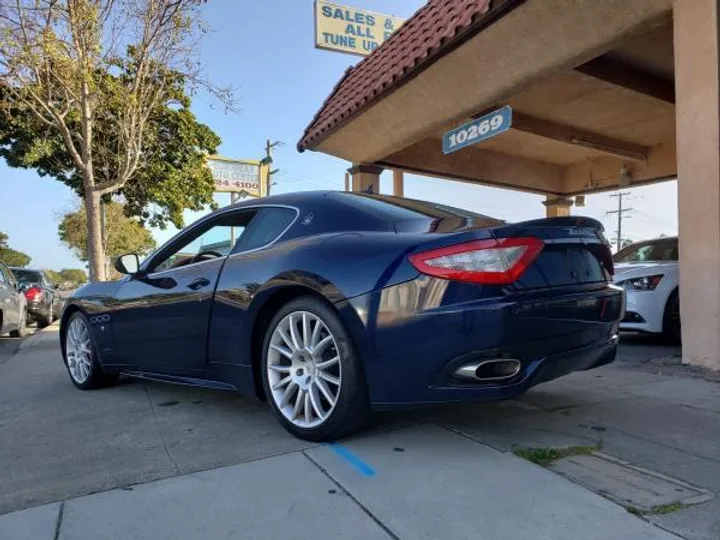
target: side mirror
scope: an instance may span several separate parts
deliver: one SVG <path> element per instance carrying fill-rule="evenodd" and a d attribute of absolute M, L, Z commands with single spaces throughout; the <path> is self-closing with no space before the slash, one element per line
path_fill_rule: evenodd
<path fill-rule="evenodd" d="M 137 254 L 126 254 L 122 255 L 116 259 L 114 266 L 117 271 L 123 274 L 131 275 L 131 276 L 135 275 L 139 272 L 140 266 L 140 262 L 139 258 Z"/>

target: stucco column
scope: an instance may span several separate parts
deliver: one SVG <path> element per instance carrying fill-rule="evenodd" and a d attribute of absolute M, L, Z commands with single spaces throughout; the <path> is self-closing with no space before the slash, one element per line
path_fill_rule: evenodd
<path fill-rule="evenodd" d="M 674 41 L 676 104 L 680 273 L 680 293 L 683 351 L 683 362 L 720 369 L 720 91 L 718 63 L 718 0 L 674 0 Z"/>
<path fill-rule="evenodd" d="M 563 197 L 547 196 L 543 204 L 546 208 L 546 217 L 564 217 L 570 215 L 570 208 L 574 203 L 573 199 Z"/>
<path fill-rule="evenodd" d="M 361 164 L 352 166 L 348 171 L 352 178 L 352 191 L 359 192 L 364 192 L 380 194 L 380 178 L 383 168 L 376 165 L 366 164 Z"/>
<path fill-rule="evenodd" d="M 403 171 L 397 170 L 393 170 L 393 196 L 404 197 L 404 175 Z"/>

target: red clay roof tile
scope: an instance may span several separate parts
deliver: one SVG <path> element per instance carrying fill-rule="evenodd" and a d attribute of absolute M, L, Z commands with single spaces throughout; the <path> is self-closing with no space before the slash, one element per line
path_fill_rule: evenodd
<path fill-rule="evenodd" d="M 429 0 L 384 43 L 355 66 L 347 70 L 306 129 L 298 145 L 299 152 L 314 146 L 345 122 L 369 106 L 380 96 L 390 92 L 487 26 L 523 0 Z"/>

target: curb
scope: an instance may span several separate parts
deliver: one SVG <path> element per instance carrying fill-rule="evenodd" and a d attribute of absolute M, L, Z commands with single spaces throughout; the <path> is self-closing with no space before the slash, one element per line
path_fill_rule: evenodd
<path fill-rule="evenodd" d="M 59 331 L 59 324 L 56 322 L 43 329 L 36 332 L 36 333 L 22 341 L 19 346 L 18 351 L 24 350 L 35 345 L 38 342 L 43 340 L 43 338 L 51 333 L 55 333 Z"/>

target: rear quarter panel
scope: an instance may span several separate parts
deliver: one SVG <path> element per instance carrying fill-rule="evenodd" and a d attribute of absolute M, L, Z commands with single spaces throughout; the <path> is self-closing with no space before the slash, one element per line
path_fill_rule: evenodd
<path fill-rule="evenodd" d="M 391 284 L 416 278 L 419 273 L 406 262 L 407 241 L 402 241 L 393 233 L 370 233 L 348 232 L 292 239 L 255 252 L 241 253 L 228 257 L 218 281 L 209 332 L 208 353 L 209 364 L 228 364 L 251 368 L 253 360 L 250 353 L 254 324 L 261 309 L 274 295 L 289 287 L 302 287 L 319 295 L 333 305 L 345 300 Z"/>

